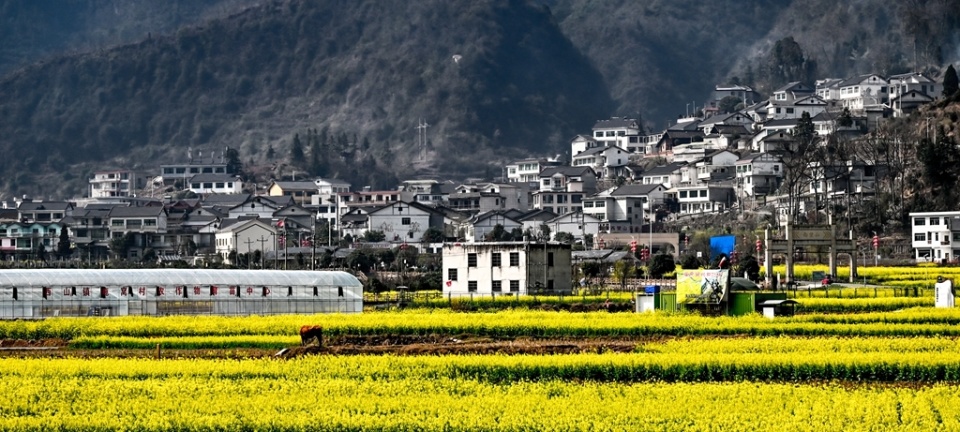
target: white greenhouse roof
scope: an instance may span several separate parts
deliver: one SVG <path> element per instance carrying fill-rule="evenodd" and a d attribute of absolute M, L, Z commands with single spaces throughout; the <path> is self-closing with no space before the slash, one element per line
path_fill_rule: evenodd
<path fill-rule="evenodd" d="M 143 285 L 147 286 L 202 285 L 287 286 L 336 286 L 348 288 L 362 287 L 361 282 L 353 275 L 340 271 L 303 271 L 255 270 L 188 269 L 14 269 L 0 271 L 0 286 L 32 287 L 81 286 L 126 286 Z"/>

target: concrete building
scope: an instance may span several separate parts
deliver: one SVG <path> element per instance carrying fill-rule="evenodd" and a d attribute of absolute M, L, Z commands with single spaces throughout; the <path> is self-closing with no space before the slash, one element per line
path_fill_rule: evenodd
<path fill-rule="evenodd" d="M 572 285 L 571 245 L 558 243 L 497 242 L 493 243 L 445 244 L 443 248 L 443 294 L 452 296 L 505 294 L 524 295 L 536 292 L 570 293 Z"/>
<path fill-rule="evenodd" d="M 127 170 L 111 170 L 107 171 L 98 171 L 94 173 L 93 177 L 88 180 L 89 186 L 88 194 L 90 198 L 94 198 L 129 197 L 134 195 L 137 186 L 135 173 Z"/>
<path fill-rule="evenodd" d="M 927 212 L 909 213 L 912 230 L 912 246 L 916 262 L 927 262 L 934 261 L 939 262 L 943 260 L 950 261 L 957 260 L 960 255 L 960 211 L 946 211 L 942 212 Z"/>

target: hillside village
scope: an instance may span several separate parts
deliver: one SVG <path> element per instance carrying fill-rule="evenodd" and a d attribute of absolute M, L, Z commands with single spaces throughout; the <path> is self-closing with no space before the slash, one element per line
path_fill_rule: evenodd
<path fill-rule="evenodd" d="M 189 260 L 238 265 L 238 257 L 258 257 L 252 262 L 281 261 L 319 255 L 341 256 L 360 242 L 386 247 L 415 245 L 424 252 L 434 252 L 443 241 L 469 242 L 544 239 L 574 243 L 588 250 L 624 244 L 639 233 L 649 233 L 654 251 L 677 253 L 678 241 L 652 242 L 652 232 L 669 233 L 666 224 L 726 213 L 762 215 L 774 226 L 791 220 L 797 223 L 826 223 L 834 203 L 848 210 L 872 199 L 884 166 L 861 151 L 832 151 L 864 139 L 887 119 L 907 116 L 941 96 L 943 85 L 921 73 L 886 76 L 870 74 L 844 79 L 820 79 L 812 86 L 799 82 L 788 83 L 765 99 L 745 85 L 717 86 L 711 99 L 693 108 L 663 131 L 647 132 L 637 119 L 616 117 L 597 121 L 592 130 L 570 140 L 570 161 L 561 157 L 520 159 L 503 167 L 501 178 L 457 182 L 439 179 L 407 179 L 392 190 L 375 190 L 329 178 L 272 181 L 267 185 L 250 184 L 222 154 L 193 152 L 180 164 L 160 165 L 153 173 L 120 169 L 98 171 L 89 180 L 88 196 L 65 201 L 36 201 L 27 197 L 5 204 L 0 213 L 0 252 L 8 261 L 59 256 L 94 261 L 117 257 L 133 260 Z"/>

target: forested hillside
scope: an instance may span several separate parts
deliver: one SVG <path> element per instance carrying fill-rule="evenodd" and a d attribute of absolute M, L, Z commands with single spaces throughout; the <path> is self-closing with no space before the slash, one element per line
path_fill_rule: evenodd
<path fill-rule="evenodd" d="M 613 106 L 600 76 L 564 37 L 546 9 L 523 1 L 437 1 L 420 2 L 336 1 L 282 1 L 247 10 L 241 14 L 116 49 L 62 57 L 9 74 L 0 83 L 3 149 L 20 157 L 0 162 L 0 172 L 11 173 L 6 183 L 9 189 L 34 189 L 46 194 L 60 182 L 39 182 L 33 174 L 68 171 L 84 161 L 88 170 L 104 162 L 143 167 L 186 154 L 186 148 L 212 144 L 239 148 L 244 161 L 264 162 L 270 146 L 280 159 L 287 157 L 294 134 L 324 128 L 349 138 L 324 152 L 331 171 L 312 174 L 349 176 L 354 182 L 383 187 L 392 186 L 396 173 L 433 172 L 449 175 L 485 174 L 498 161 L 535 152 L 553 152 L 575 132 L 589 128 L 596 113 L 608 113 Z M 416 144 L 418 119 L 422 118 L 431 125 L 421 162 Z"/>
<path fill-rule="evenodd" d="M 66 53 L 91 51 L 139 41 L 152 36 L 175 31 L 182 26 L 229 15 L 255 3 L 259 0 L 165 0 L 161 1 L 113 0 L 0 0 L 0 51 L 0 75 L 21 66 Z"/>
<path fill-rule="evenodd" d="M 641 2 L 580 0 L 430 0 L 419 2 L 360 0 L 211 0 L 155 2 L 128 0 L 0 0 L 0 116 L 0 149 L 17 156 L 0 161 L 0 187 L 5 193 L 62 196 L 81 193 L 91 170 L 115 166 L 143 170 L 186 156 L 187 149 L 237 149 L 244 164 L 267 177 L 297 174 L 340 176 L 359 186 L 390 187 L 399 176 L 438 175 L 456 178 L 497 175 L 501 163 L 523 156 L 564 154 L 573 134 L 587 132 L 594 121 L 613 115 L 641 116 L 650 129 L 660 129 L 690 106 L 703 104 L 715 84 L 743 83 L 767 93 L 784 82 L 876 72 L 886 74 L 918 70 L 932 72 L 959 58 L 957 32 L 960 9 L 955 0 L 933 0 L 832 2 L 826 0 L 737 2 L 733 1 L 651 0 Z M 421 150 L 417 124 L 428 124 Z"/>

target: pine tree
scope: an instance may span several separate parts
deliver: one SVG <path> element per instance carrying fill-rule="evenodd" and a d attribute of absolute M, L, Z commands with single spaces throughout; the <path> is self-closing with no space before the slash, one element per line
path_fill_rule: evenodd
<path fill-rule="evenodd" d="M 72 250 L 71 243 L 69 237 L 68 228 L 65 224 L 61 229 L 57 246 L 57 251 L 60 258 L 63 259 L 68 258 L 72 254 Z"/>
<path fill-rule="evenodd" d="M 304 160 L 305 156 L 304 154 L 303 145 L 300 139 L 299 134 L 295 134 L 291 147 L 290 156 L 290 164 L 296 165 L 301 164 Z"/>
<path fill-rule="evenodd" d="M 960 91 L 960 80 L 954 67 L 951 63 L 947 68 L 944 75 L 943 80 L 943 96 L 948 98 L 956 94 L 959 89 Z"/>

